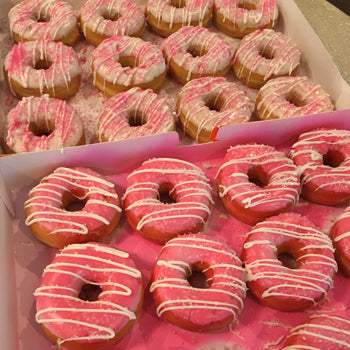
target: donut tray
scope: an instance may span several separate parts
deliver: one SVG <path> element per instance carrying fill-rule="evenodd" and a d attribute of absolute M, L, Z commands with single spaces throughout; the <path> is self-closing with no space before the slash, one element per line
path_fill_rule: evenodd
<path fill-rule="evenodd" d="M 330 95 L 337 110 L 350 109 L 350 86 L 345 82 L 321 41 L 314 32 L 296 5 L 293 1 L 276 0 L 280 13 L 279 21 L 275 29 L 284 33 L 298 46 L 302 53 L 302 57 L 299 74 L 308 76 L 314 82 L 321 85 Z M 82 83 L 76 95 L 68 101 L 77 111 L 82 118 L 87 144 L 98 142 L 96 135 L 96 119 L 106 99 L 92 83 L 91 60 L 91 54 L 94 47 L 90 45 L 82 38 L 73 47 L 78 56 L 82 71 Z M 0 127 L 5 125 L 8 112 L 15 107 L 19 100 L 13 96 L 6 85 L 0 71 L 0 104 L 4 107 L 0 109 Z M 0 16 L 0 63 L 2 63 L 6 55 L 11 49 L 14 43 L 10 35 L 7 16 Z M 168 73 L 159 95 L 166 98 L 171 108 L 175 111 L 177 95 L 182 86 L 175 81 Z M 235 77 L 231 68 L 226 77 L 230 81 L 236 82 L 239 88 L 247 93 L 252 102 L 255 101 L 257 90 L 248 88 L 239 82 Z M 208 28 L 219 33 L 229 44 L 233 53 L 239 44 L 240 40 L 228 36 L 219 31 L 210 23 Z M 146 28 L 143 39 L 151 42 L 159 47 L 164 39 Z M 191 138 L 183 133 L 177 120 L 180 143 L 184 145 L 196 143 Z M 6 13 L 18 0 L 5 0 L 0 3 L 0 13 Z M 80 0 L 70 1 L 77 12 L 85 1 Z M 6 137 L 6 127 L 1 127 L 0 139 Z M 145 7 L 146 0 L 135 0 L 141 7 Z M 254 114 L 250 121 L 256 121 Z M 215 130 L 211 138 L 215 138 Z"/>
<path fill-rule="evenodd" d="M 117 191 L 121 197 L 125 191 L 127 175 L 145 160 L 154 157 L 172 157 L 186 160 L 201 167 L 210 180 L 215 205 L 202 232 L 219 237 L 227 242 L 240 254 L 245 234 L 252 228 L 229 216 L 217 197 L 215 175 L 229 146 L 251 142 L 271 144 L 286 153 L 300 133 L 319 127 L 331 127 L 350 130 L 350 115 L 347 110 L 290 119 L 286 121 L 275 120 L 263 123 L 252 123 L 230 130 L 222 128 L 216 136 L 221 140 L 210 144 L 179 146 L 178 136 L 175 132 L 138 139 L 68 148 L 63 152 L 56 150 L 16 155 L 0 159 L 0 250 L 0 285 L 2 292 L 0 303 L 0 341 L 4 350 L 27 350 L 55 348 L 45 336 L 40 327 L 35 321 L 35 299 L 33 293 L 40 283 L 42 271 L 58 251 L 39 242 L 25 224 L 23 205 L 31 188 L 39 182 L 41 178 L 60 166 L 82 166 L 89 167 L 105 175 L 116 184 Z M 189 332 L 176 327 L 157 317 L 155 304 L 149 290 L 152 267 L 162 246 L 147 241 L 132 230 L 123 214 L 120 224 L 105 242 L 119 249 L 129 252 L 144 276 L 145 296 L 141 312 L 133 328 L 120 343 L 110 349 L 218 349 L 244 350 L 263 349 L 280 349 L 289 330 L 309 317 L 311 313 L 338 311 L 350 314 L 350 294 L 345 291 L 350 289 L 350 280 L 338 272 L 334 279 L 334 286 L 323 303 L 301 312 L 279 312 L 260 305 L 249 292 L 244 303 L 244 308 L 236 323 L 221 332 L 205 334 Z M 328 207 L 300 201 L 293 211 L 306 216 L 327 234 L 336 217 L 344 210 L 345 206 Z"/>

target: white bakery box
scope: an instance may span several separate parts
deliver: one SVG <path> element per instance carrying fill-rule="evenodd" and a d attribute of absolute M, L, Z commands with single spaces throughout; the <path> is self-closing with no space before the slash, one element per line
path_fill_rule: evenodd
<path fill-rule="evenodd" d="M 127 175 L 145 160 L 155 157 L 171 157 L 183 159 L 200 166 L 209 178 L 215 203 L 208 221 L 202 231 L 221 238 L 229 243 L 239 254 L 245 234 L 252 228 L 232 218 L 226 213 L 217 196 L 215 174 L 228 147 L 232 145 L 253 142 L 270 144 L 286 152 L 301 132 L 321 127 L 337 128 L 350 130 L 350 88 L 343 79 L 323 46 L 302 15 L 293 1 L 278 0 L 281 13 L 278 29 L 289 35 L 303 52 L 302 72 L 324 87 L 331 96 L 337 110 L 333 112 L 281 120 L 258 122 L 220 128 L 216 136 L 217 141 L 209 144 L 183 146 L 181 138 L 176 132 L 102 144 L 96 144 L 42 152 L 13 155 L 0 158 L 0 287 L 1 291 L 0 308 L 0 350 L 30 350 L 58 348 L 46 338 L 35 320 L 35 299 L 33 293 L 40 283 L 42 271 L 58 251 L 46 246 L 36 239 L 24 222 L 24 203 L 30 190 L 41 178 L 60 166 L 82 166 L 89 167 L 105 175 L 116 184 L 117 191 L 121 197 L 125 191 Z M 121 222 L 106 242 L 119 249 L 128 251 L 142 272 L 145 285 L 145 298 L 141 312 L 132 329 L 114 349 L 280 349 L 290 328 L 305 320 L 311 313 L 341 311 L 350 314 L 350 293 L 343 292 L 350 289 L 350 280 L 339 273 L 335 276 L 334 285 L 324 302 L 303 312 L 283 313 L 262 306 L 248 293 L 243 310 L 236 324 L 221 332 L 210 334 L 193 333 L 180 329 L 158 318 L 149 288 L 152 267 L 161 247 L 146 240 L 133 231 L 123 215 Z M 300 201 L 293 210 L 306 216 L 326 233 L 337 216 L 344 210 L 344 206 L 327 207 Z M 1 0 L 2 14 L 6 13 L 13 3 Z M 6 99 L 7 93 L 2 80 L 1 103 Z M 4 115 L 8 106 L 2 104 Z M 2 60 L 5 53 L 1 52 Z"/>

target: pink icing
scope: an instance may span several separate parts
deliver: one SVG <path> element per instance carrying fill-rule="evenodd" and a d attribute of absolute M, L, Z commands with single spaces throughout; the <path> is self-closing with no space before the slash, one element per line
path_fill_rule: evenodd
<path fill-rule="evenodd" d="M 237 317 L 242 309 L 246 290 L 246 285 L 240 260 L 232 249 L 222 241 L 203 234 L 191 234 L 177 237 L 168 241 L 161 251 L 153 268 L 152 281 L 150 288 L 157 305 L 156 311 L 158 316 L 167 319 L 170 312 L 173 316 L 168 320 L 179 326 L 187 329 L 200 331 L 222 329 L 232 322 L 237 321 Z M 187 279 L 192 273 L 195 265 L 207 278 L 208 288 L 196 288 L 190 285 Z"/>
<path fill-rule="evenodd" d="M 310 81 L 306 76 L 298 77 L 286 76 L 288 77 L 280 77 L 269 80 L 259 91 L 257 97 L 259 101 L 256 105 L 256 109 L 262 109 L 262 114 L 264 115 L 264 119 L 268 119 L 273 113 L 278 115 L 281 118 L 286 118 L 310 114 L 314 114 L 333 110 L 334 108 L 329 96 L 323 89 L 321 86 Z M 301 103 L 300 105 L 296 105 L 288 100 L 298 99 Z"/>
<path fill-rule="evenodd" d="M 247 144 L 232 147 L 228 150 L 222 164 L 217 172 L 218 190 L 220 198 L 229 196 L 231 203 L 237 203 L 238 206 L 247 210 L 246 215 L 249 216 L 249 220 L 257 222 L 271 215 L 276 214 L 276 211 L 284 211 L 287 206 L 293 207 L 299 197 L 300 183 L 296 167 L 290 159 L 283 153 L 278 151 L 271 146 L 256 144 Z M 251 168 L 260 168 L 267 178 L 267 183 L 263 188 L 250 182 L 248 174 Z M 242 219 L 239 212 L 232 211 L 231 214 L 235 216 L 238 220 Z"/>
<path fill-rule="evenodd" d="M 239 80 L 241 79 L 243 74 L 243 67 L 249 70 L 248 83 L 250 80 L 250 74 L 253 73 L 263 76 L 263 80 L 266 81 L 273 77 L 285 75 L 290 75 L 296 70 L 300 63 L 301 53 L 295 44 L 293 44 L 289 37 L 280 32 L 276 32 L 272 29 L 256 30 L 252 33 L 245 36 L 242 40 L 235 54 L 235 64 L 239 62 L 241 63 L 242 67 L 241 69 L 235 69 L 235 73 Z M 268 55 L 272 58 L 266 58 L 261 51 L 268 51 Z"/>
<path fill-rule="evenodd" d="M 39 97 L 24 97 L 9 113 L 7 117 L 8 127 L 8 133 L 6 143 L 9 148 L 16 153 L 38 151 L 68 147 L 77 145 L 84 135 L 82 123 L 80 118 L 73 108 L 66 101 L 52 98 L 47 95 Z M 33 122 L 39 130 L 50 131 L 49 135 L 44 135 L 38 136 L 34 133 L 30 131 L 30 127 Z"/>
<path fill-rule="evenodd" d="M 30 212 L 28 213 L 25 224 L 29 226 L 38 222 L 40 226 L 51 235 L 56 235 L 69 238 L 81 240 L 85 241 L 98 238 L 99 234 L 105 227 L 109 226 L 116 215 L 121 213 L 120 201 L 114 185 L 99 174 L 87 168 L 70 168 L 60 167 L 46 177 L 42 179 L 40 183 L 29 192 L 29 198 L 25 203 L 25 209 Z M 84 206 L 81 210 L 75 211 L 68 211 L 63 206 L 63 196 L 68 193 L 72 194 L 76 199 L 84 202 Z"/>
<path fill-rule="evenodd" d="M 89 0 L 83 4 L 80 10 L 80 16 L 81 20 L 84 24 L 82 29 L 86 37 L 86 29 L 88 28 L 92 31 L 109 37 L 117 35 L 127 35 L 132 36 L 143 28 L 145 20 L 145 17 L 143 11 L 140 7 L 130 0 Z M 119 15 L 116 20 L 111 20 L 104 17 L 111 18 L 115 15 Z"/>
<path fill-rule="evenodd" d="M 350 197 L 350 132 L 346 130 L 328 129 L 321 129 L 308 132 L 301 134 L 297 142 L 292 147 L 290 155 L 297 166 L 302 180 L 302 186 L 313 185 L 316 189 L 321 189 L 328 192 L 331 197 L 338 193 L 342 195 L 338 202 L 342 202 Z M 324 157 L 327 153 L 332 151 L 340 154 L 343 160 L 339 165 L 334 167 L 324 164 Z"/>
<path fill-rule="evenodd" d="M 108 99 L 103 108 L 98 118 L 98 126 L 97 135 L 101 143 L 104 140 L 111 141 L 160 133 L 174 130 L 175 124 L 174 112 L 170 108 L 165 98 L 161 98 L 150 89 L 144 90 L 140 88 L 136 87 Z M 130 126 L 130 122 L 136 121 L 141 116 L 142 120 L 142 125 Z"/>
<path fill-rule="evenodd" d="M 217 127 L 225 125 L 236 124 L 247 122 L 250 118 L 254 108 L 253 104 L 245 93 L 237 88 L 236 84 L 228 81 L 222 77 L 204 77 L 192 80 L 185 85 L 180 91 L 178 96 L 177 113 L 182 114 L 186 116 L 186 120 L 182 122 L 185 132 L 190 122 L 198 128 L 196 142 L 202 130 L 210 131 Z M 213 99 L 216 100 L 220 99 L 225 100 L 220 111 L 212 110 L 207 106 L 206 102 Z"/>
<path fill-rule="evenodd" d="M 53 0 L 24 0 L 12 8 L 9 12 L 9 21 L 11 32 L 16 33 L 24 40 L 22 41 L 41 39 L 47 38 L 53 41 L 59 41 L 70 34 L 77 26 L 77 17 L 71 5 L 66 2 L 64 2 Z M 42 18 L 46 19 L 48 21 L 38 21 Z"/>
<path fill-rule="evenodd" d="M 81 70 L 77 56 L 72 48 L 60 42 L 53 42 L 46 39 L 34 40 L 36 41 L 22 42 L 15 44 L 11 50 L 5 58 L 4 67 L 7 72 L 10 86 L 12 90 L 11 80 L 15 81 L 26 89 L 38 89 L 42 95 L 44 88 L 53 89 L 54 95 L 56 86 L 64 87 L 69 91 L 72 80 L 81 74 Z M 48 69 L 35 69 L 36 62 L 43 59 L 52 63 Z"/>
<path fill-rule="evenodd" d="M 218 71 L 224 70 L 230 64 L 232 56 L 231 49 L 229 45 L 219 34 L 212 32 L 205 28 L 197 26 L 195 27 L 188 26 L 182 28 L 165 39 L 161 45 L 161 49 L 166 58 L 168 66 L 172 60 L 178 65 L 184 68 L 188 73 L 186 80 L 189 81 L 192 73 L 202 75 L 200 76 L 213 75 Z M 194 57 L 188 50 L 195 47 L 202 55 Z"/>
<path fill-rule="evenodd" d="M 333 277 L 338 268 L 334 259 L 332 243 L 328 236 L 319 230 L 306 218 L 294 213 L 285 213 L 267 219 L 259 223 L 247 234 L 242 254 L 246 269 L 249 286 L 251 290 L 263 304 L 274 308 L 277 302 L 281 310 L 288 311 L 306 308 L 325 298 L 329 289 L 333 284 Z M 296 269 L 285 267 L 277 256 L 281 247 L 296 259 Z"/>
<path fill-rule="evenodd" d="M 231 22 L 243 32 L 247 28 L 252 28 L 252 30 L 265 27 L 267 25 L 272 21 L 272 27 L 274 27 L 277 21 L 278 15 L 278 8 L 274 0 L 214 0 L 214 11 L 223 15 L 225 21 Z M 243 4 L 250 4 L 256 6 L 256 9 L 249 10 L 244 8 Z"/>
<path fill-rule="evenodd" d="M 110 247 L 106 245 L 95 243 L 88 243 L 84 244 L 72 244 L 63 249 L 45 269 L 40 287 L 35 290 L 36 302 L 36 321 L 50 330 L 58 338 L 57 345 L 64 346 L 67 341 L 74 341 L 81 344 L 95 344 L 112 339 L 123 329 L 128 322 L 135 322 L 137 308 L 143 297 L 142 277 L 128 253 Z M 102 289 L 97 301 L 86 301 L 79 298 L 80 289 L 86 284 L 98 286 Z"/>
<path fill-rule="evenodd" d="M 147 230 L 155 230 L 164 236 L 165 241 L 181 233 L 193 232 L 196 227 L 202 227 L 210 213 L 209 207 L 211 202 L 211 188 L 206 177 L 200 168 L 194 165 L 182 160 L 170 158 L 154 158 L 143 163 L 139 168 L 134 170 L 128 177 L 128 185 L 124 197 L 124 205 L 127 217 L 129 221 L 136 230 L 147 237 Z M 160 186 L 167 184 L 169 188 L 169 194 L 176 199 L 176 203 L 162 203 L 158 198 Z"/>
<path fill-rule="evenodd" d="M 103 79 L 116 85 L 133 86 L 137 84 L 150 82 L 164 72 L 166 68 L 164 59 L 158 47 L 141 39 L 127 36 L 115 36 L 103 41 L 92 53 L 93 75 L 94 82 L 98 73 Z M 132 67 L 128 66 L 124 67 L 118 62 L 118 58 L 132 55 L 137 61 L 137 67 Z"/>

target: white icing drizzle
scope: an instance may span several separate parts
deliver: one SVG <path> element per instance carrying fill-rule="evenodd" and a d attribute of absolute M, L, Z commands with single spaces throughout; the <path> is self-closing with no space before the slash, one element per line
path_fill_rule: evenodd
<path fill-rule="evenodd" d="M 219 168 L 216 176 L 218 179 L 219 196 L 223 197 L 229 194 L 231 198 L 231 201 L 236 200 L 242 203 L 244 208 L 248 208 L 271 205 L 289 203 L 295 203 L 298 198 L 299 186 L 299 179 L 297 174 L 297 170 L 293 162 L 282 153 L 269 146 L 254 144 L 233 146 L 228 150 L 223 163 Z M 247 170 L 256 166 L 264 167 L 269 170 L 267 174 L 268 180 L 268 184 L 263 188 L 250 183 L 247 174 L 239 169 L 242 168 L 247 168 Z"/>
<path fill-rule="evenodd" d="M 304 343 L 308 343 L 311 345 L 317 345 L 317 347 L 295 344 L 284 347 L 283 350 L 306 349 L 324 349 L 332 347 L 337 348 L 350 348 L 350 343 L 348 339 L 350 339 L 350 320 L 344 318 L 339 316 L 326 314 L 311 316 L 309 320 L 302 324 L 292 329 L 290 337 L 295 336 L 302 338 Z"/>
<path fill-rule="evenodd" d="M 333 248 L 329 237 L 311 226 L 306 226 L 298 221 L 294 223 L 283 221 L 282 216 L 290 217 L 294 216 L 298 218 L 298 214 L 282 214 L 273 219 L 257 224 L 247 236 L 247 240 L 243 248 L 247 250 L 252 249 L 256 252 L 263 250 L 266 252 L 261 256 L 267 256 L 267 251 L 271 251 L 272 258 L 268 259 L 264 258 L 257 258 L 253 261 L 246 261 L 247 277 L 249 281 L 267 280 L 268 278 L 270 287 L 266 288 L 262 294 L 262 298 L 271 297 L 288 297 L 314 301 L 315 295 L 326 295 L 328 289 L 332 286 L 333 280 L 333 275 L 337 268 L 336 262 L 333 257 Z M 296 252 L 293 252 L 293 256 L 296 256 L 298 263 L 303 258 L 303 265 L 291 270 L 283 265 L 276 257 L 277 248 L 275 242 L 285 243 L 290 240 L 298 240 L 300 246 Z M 307 254 L 299 254 L 303 250 L 308 250 Z M 255 237 L 262 237 L 257 241 Z"/>
<path fill-rule="evenodd" d="M 117 295 L 124 295 L 131 296 L 135 294 L 134 298 L 138 298 L 141 290 L 141 274 L 129 260 L 129 254 L 104 245 L 100 245 L 96 243 L 88 243 L 86 244 L 73 244 L 67 247 L 58 254 L 53 262 L 45 268 L 41 286 L 37 288 L 34 294 L 37 298 L 37 306 L 36 321 L 43 324 L 54 334 L 58 337 L 57 345 L 63 345 L 68 341 L 92 341 L 113 339 L 118 329 L 113 329 L 115 321 L 110 324 L 105 321 L 109 314 L 121 316 L 121 324 L 136 318 L 135 311 L 138 302 L 130 301 L 130 305 L 119 304 L 123 299 L 119 299 Z M 75 279 L 100 286 L 103 290 L 97 301 L 83 301 L 78 297 L 79 291 L 63 283 L 73 283 Z M 131 290 L 135 288 L 134 278 L 139 280 L 138 286 L 139 290 Z M 96 278 L 102 280 L 98 282 L 88 280 Z M 100 318 L 95 316 L 101 314 Z M 68 278 L 64 277 L 68 274 Z"/>
<path fill-rule="evenodd" d="M 178 290 L 176 299 L 163 300 L 157 306 L 157 313 L 159 317 L 166 312 L 179 310 L 184 313 L 204 310 L 209 309 L 232 313 L 235 320 L 237 315 L 243 307 L 243 299 L 245 296 L 246 286 L 241 274 L 243 270 L 241 266 L 240 260 L 233 251 L 229 251 L 224 245 L 201 234 L 181 236 L 168 241 L 162 249 L 156 264 L 167 269 L 167 274 L 169 277 L 154 280 L 150 287 L 150 292 L 155 293 L 159 289 Z M 198 260 L 205 259 L 209 255 L 212 257 L 208 267 L 201 272 L 205 273 L 210 270 L 214 276 L 209 280 L 210 286 L 206 289 L 198 289 L 190 285 L 186 279 L 187 276 L 191 274 L 191 266 L 188 262 L 187 258 L 193 260 L 193 256 L 197 256 Z M 183 260 L 169 260 L 172 250 L 183 251 Z M 217 295 L 214 302 L 210 296 L 213 293 Z M 184 278 L 174 276 L 178 276 L 178 271 Z M 222 295 L 226 295 L 235 300 L 229 299 Z M 183 298 L 183 294 L 191 297 Z M 162 259 L 167 256 L 167 260 Z M 214 263 L 215 260 L 220 263 Z M 191 290 L 191 294 L 187 293 Z"/>
<path fill-rule="evenodd" d="M 184 225 L 190 230 L 192 225 L 196 226 L 198 222 L 205 223 L 207 217 L 210 213 L 209 205 L 212 201 L 211 194 L 211 188 L 205 175 L 200 168 L 185 161 L 168 158 L 160 158 L 158 159 L 152 159 L 143 163 L 141 167 L 133 171 L 128 177 L 128 186 L 124 195 L 125 208 L 126 212 L 138 218 L 137 221 L 137 230 L 142 230 L 146 224 L 149 227 L 158 227 L 158 230 L 163 231 L 162 227 L 168 227 L 167 230 L 182 231 Z M 176 198 L 176 203 L 163 203 L 157 199 L 159 188 L 164 183 L 170 183 L 170 194 Z M 141 179 L 146 181 L 139 182 Z"/>
<path fill-rule="evenodd" d="M 114 191 L 114 184 L 103 178 L 98 177 L 96 173 L 87 171 L 82 168 L 77 168 L 73 169 L 61 167 L 56 169 L 53 173 L 42 179 L 40 183 L 29 192 L 29 198 L 25 203 L 25 209 L 29 209 L 30 213 L 27 217 L 25 223 L 29 226 L 37 222 L 47 227 L 51 234 L 63 234 L 72 232 L 84 235 L 89 233 L 89 227 L 94 227 L 96 221 L 104 225 L 109 225 L 114 213 L 120 213 L 121 211 L 118 194 Z M 86 200 L 85 207 L 80 211 L 68 211 L 63 208 L 62 198 L 65 192 L 69 192 L 73 193 L 79 189 L 82 194 L 80 197 L 76 196 L 79 200 Z"/>

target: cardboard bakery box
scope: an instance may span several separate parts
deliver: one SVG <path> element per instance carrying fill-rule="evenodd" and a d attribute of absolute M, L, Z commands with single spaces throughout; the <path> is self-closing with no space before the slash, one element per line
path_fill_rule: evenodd
<path fill-rule="evenodd" d="M 0 269 L 2 296 L 0 302 L 0 340 L 3 348 L 9 350 L 20 350 L 48 349 L 53 345 L 46 337 L 35 320 L 35 298 L 33 294 L 40 283 L 43 270 L 58 251 L 38 241 L 25 224 L 24 203 L 30 190 L 44 177 L 60 166 L 84 166 L 96 170 L 115 183 L 118 193 L 122 197 L 125 192 L 128 174 L 149 158 L 162 157 L 183 159 L 199 166 L 209 178 L 214 202 L 209 218 L 202 231 L 226 241 L 240 255 L 245 235 L 252 228 L 230 216 L 223 207 L 217 195 L 215 176 L 227 149 L 233 145 L 251 142 L 270 144 L 287 153 L 300 133 L 320 127 L 335 128 L 350 130 L 350 115 L 348 110 L 290 119 L 287 126 L 279 121 L 264 122 L 264 128 L 258 123 L 247 124 L 236 133 L 224 134 L 224 127 L 220 136 L 222 140 L 210 144 L 179 146 L 177 133 L 170 133 L 149 137 L 49 151 L 14 155 L 0 159 L 0 260 Z M 149 289 L 152 268 L 162 246 L 151 242 L 133 231 L 123 214 L 120 224 L 104 242 L 129 253 L 142 273 L 145 286 L 145 296 L 142 310 L 132 329 L 114 349 L 280 349 L 289 330 L 303 321 L 312 313 L 336 311 L 349 313 L 350 295 L 343 292 L 350 287 L 350 281 L 339 272 L 334 279 L 334 285 L 323 302 L 304 311 L 296 312 L 279 312 L 263 306 L 248 292 L 242 312 L 237 323 L 218 333 L 196 333 L 183 330 L 158 317 L 156 313 L 156 307 Z M 300 199 L 293 211 L 306 216 L 327 234 L 336 217 L 345 210 L 345 205 L 332 207 L 312 204 Z"/>

